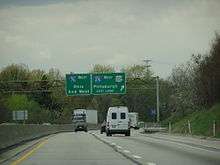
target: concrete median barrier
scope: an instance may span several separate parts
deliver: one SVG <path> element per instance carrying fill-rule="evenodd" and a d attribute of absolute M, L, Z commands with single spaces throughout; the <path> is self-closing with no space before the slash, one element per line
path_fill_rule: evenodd
<path fill-rule="evenodd" d="M 3 150 L 7 148 L 26 141 L 34 139 L 51 134 L 52 134 L 65 131 L 73 131 L 73 125 L 69 124 L 61 125 L 50 125 L 30 124 L 24 124 L 26 125 L 20 124 L 8 124 L 6 125 L 0 125 L 0 150 Z"/>
<path fill-rule="evenodd" d="M 52 125 L 30 124 L 0 124 L 0 151 L 12 146 L 16 145 L 20 143 L 45 136 L 51 134 L 62 132 L 70 132 L 74 130 L 74 125 L 72 124 L 64 124 L 60 125 L 56 124 Z M 98 129 L 99 126 L 95 124 L 88 124 L 88 128 L 89 130 L 93 129 Z"/>

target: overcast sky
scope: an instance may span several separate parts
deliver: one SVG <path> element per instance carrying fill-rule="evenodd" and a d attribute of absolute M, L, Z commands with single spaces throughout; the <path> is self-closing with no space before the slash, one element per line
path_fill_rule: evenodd
<path fill-rule="evenodd" d="M 115 0 L 75 0 L 70 1 L 56 0 L 0 0 L 0 68 L 4 67 L 12 63 L 22 63 L 27 64 L 32 69 L 40 69 L 59 68 L 63 73 L 76 72 L 88 72 L 94 64 L 109 64 L 115 66 L 118 71 L 122 67 L 134 64 L 143 64 L 143 59 L 149 59 L 153 60 L 151 64 L 155 74 L 165 78 L 171 73 L 171 69 L 177 64 L 183 63 L 190 59 L 191 54 L 204 53 L 208 53 L 211 42 L 215 35 L 215 31 L 220 33 L 220 0 Z"/>

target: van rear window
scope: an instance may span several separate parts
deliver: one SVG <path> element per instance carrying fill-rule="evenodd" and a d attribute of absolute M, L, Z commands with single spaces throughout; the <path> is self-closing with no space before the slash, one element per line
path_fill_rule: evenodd
<path fill-rule="evenodd" d="M 121 119 L 126 119 L 126 114 L 125 113 L 121 113 L 120 116 Z"/>
<path fill-rule="evenodd" d="M 112 119 L 117 119 L 117 113 L 112 113 Z"/>

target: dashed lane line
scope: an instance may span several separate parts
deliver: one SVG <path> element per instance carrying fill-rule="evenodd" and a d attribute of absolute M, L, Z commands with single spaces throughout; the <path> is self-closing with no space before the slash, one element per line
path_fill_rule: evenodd
<path fill-rule="evenodd" d="M 136 155 L 132 155 L 133 157 L 137 159 L 141 159 L 143 157 Z"/>
<path fill-rule="evenodd" d="M 130 151 L 128 150 L 122 150 L 126 153 L 130 153 Z"/>
<path fill-rule="evenodd" d="M 120 149 L 122 149 L 122 147 L 118 145 L 116 147 Z"/>

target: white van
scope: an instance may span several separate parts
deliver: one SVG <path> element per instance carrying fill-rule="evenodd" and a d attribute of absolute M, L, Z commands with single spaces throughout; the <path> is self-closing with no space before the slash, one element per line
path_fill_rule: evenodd
<path fill-rule="evenodd" d="M 113 134 L 125 134 L 125 136 L 130 136 L 130 123 L 128 115 L 128 108 L 124 106 L 119 106 L 117 107 L 111 107 L 108 109 L 106 123 L 106 134 L 107 136 L 111 136 Z"/>

